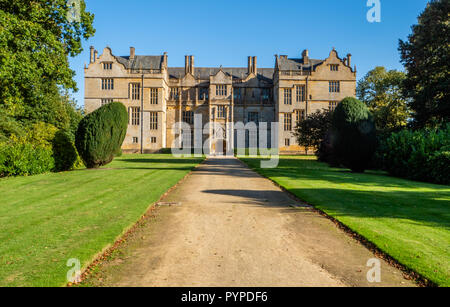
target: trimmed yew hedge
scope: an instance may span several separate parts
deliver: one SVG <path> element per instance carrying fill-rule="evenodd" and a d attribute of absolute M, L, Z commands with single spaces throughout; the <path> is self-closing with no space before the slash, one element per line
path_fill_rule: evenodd
<path fill-rule="evenodd" d="M 128 113 L 125 106 L 121 103 L 117 102 L 113 102 L 104 106 L 89 114 L 81 120 L 76 133 L 75 142 L 78 152 L 84 163 L 87 168 L 97 168 L 109 164 L 120 151 L 122 145 L 126 135 L 128 123 Z"/>
<path fill-rule="evenodd" d="M 355 172 L 364 172 L 369 166 L 377 147 L 376 132 L 374 121 L 366 105 L 356 98 L 348 97 L 339 103 L 333 115 L 331 135 L 333 150 L 336 158 L 339 163 Z"/>

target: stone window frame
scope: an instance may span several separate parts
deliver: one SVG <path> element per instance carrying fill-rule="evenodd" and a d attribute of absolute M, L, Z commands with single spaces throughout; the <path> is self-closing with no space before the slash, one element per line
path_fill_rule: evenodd
<path fill-rule="evenodd" d="M 183 121 L 184 122 L 192 125 L 194 122 L 194 112 L 190 110 L 185 110 L 182 115 Z"/>
<path fill-rule="evenodd" d="M 338 72 L 339 70 L 339 64 L 330 64 L 330 71 L 334 72 Z"/>
<path fill-rule="evenodd" d="M 133 82 L 135 83 L 131 83 L 131 100 L 140 100 L 141 98 L 141 83 Z"/>
<path fill-rule="evenodd" d="M 130 122 L 132 126 L 139 126 L 140 124 L 140 107 L 130 107 Z"/>
<path fill-rule="evenodd" d="M 104 62 L 102 63 L 103 69 L 104 70 L 112 70 L 112 67 L 113 63 L 111 62 Z"/>
<path fill-rule="evenodd" d="M 334 111 L 339 103 L 338 101 L 333 101 L 329 102 L 329 107 L 328 107 L 330 111 Z"/>
<path fill-rule="evenodd" d="M 216 85 L 216 96 L 227 96 L 227 85 Z"/>
<path fill-rule="evenodd" d="M 306 101 L 306 85 L 302 84 L 304 85 L 296 85 L 296 96 L 297 102 L 302 102 Z"/>
<path fill-rule="evenodd" d="M 226 111 L 226 106 L 224 105 L 219 105 L 217 108 L 217 118 L 221 119 L 225 119 L 226 117 L 227 109 Z"/>
<path fill-rule="evenodd" d="M 112 78 L 102 78 L 101 81 L 102 81 L 101 86 L 102 90 L 114 90 L 114 79 Z"/>
<path fill-rule="evenodd" d="M 106 105 L 113 102 L 114 99 L 110 98 L 105 98 L 101 99 L 101 106 L 105 106 Z"/>
<path fill-rule="evenodd" d="M 150 104 L 152 105 L 156 105 L 158 104 L 159 94 L 158 88 L 150 88 Z"/>
<path fill-rule="evenodd" d="M 284 113 L 284 131 L 292 131 L 292 113 Z"/>
<path fill-rule="evenodd" d="M 340 91 L 340 81 L 329 81 L 329 92 L 332 93 L 339 93 Z"/>
<path fill-rule="evenodd" d="M 303 109 L 297 109 L 299 110 L 295 110 L 296 120 L 297 124 L 298 123 L 301 121 L 305 120 L 306 116 L 306 111 Z"/>
<path fill-rule="evenodd" d="M 171 87 L 170 90 L 170 100 L 175 100 L 179 99 L 180 91 L 181 90 L 177 87 Z"/>
<path fill-rule="evenodd" d="M 149 122 L 150 120 L 149 126 L 150 130 L 158 130 L 158 123 L 159 117 L 158 112 L 149 112 Z"/>
<path fill-rule="evenodd" d="M 284 104 L 287 105 L 292 105 L 292 88 L 285 88 L 284 91 Z"/>

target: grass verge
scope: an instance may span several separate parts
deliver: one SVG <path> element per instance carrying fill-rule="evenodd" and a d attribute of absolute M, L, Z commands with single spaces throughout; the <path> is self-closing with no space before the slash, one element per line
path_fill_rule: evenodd
<path fill-rule="evenodd" d="M 66 276 L 68 271 L 67 262 L 71 258 L 79 259 L 83 267 L 87 266 L 94 258 L 117 239 L 125 230 L 138 221 L 151 205 L 195 167 L 203 159 L 174 158 L 170 155 L 123 155 L 104 168 L 97 170 L 79 170 L 71 172 L 46 174 L 37 176 L 0 179 L 0 286 L 63 286 L 67 283 Z"/>
<path fill-rule="evenodd" d="M 412 181 L 391 177 L 379 172 L 368 172 L 364 174 L 354 174 L 347 170 L 331 168 L 325 164 L 317 162 L 313 157 L 280 157 L 280 165 L 274 169 L 260 169 L 260 158 L 241 158 L 241 160 L 262 175 L 269 178 L 293 194 L 339 221 L 374 244 L 382 251 L 389 255 L 403 265 L 439 286 L 450 286 L 450 263 L 448 259 L 450 252 L 450 187 Z"/>

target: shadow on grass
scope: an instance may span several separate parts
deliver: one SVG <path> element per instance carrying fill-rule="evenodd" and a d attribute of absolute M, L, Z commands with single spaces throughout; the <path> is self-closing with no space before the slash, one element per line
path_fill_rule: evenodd
<path fill-rule="evenodd" d="M 175 159 L 161 159 L 153 158 L 155 159 L 138 158 L 134 159 L 126 158 L 124 159 L 119 159 L 117 160 L 121 162 L 132 163 L 138 163 L 167 164 L 187 164 L 198 163 L 202 161 L 202 159 L 198 158 L 193 158 L 179 159 L 173 158 Z"/>
<path fill-rule="evenodd" d="M 247 163 L 263 175 L 284 183 L 287 190 L 301 199 L 327 211 L 332 212 L 335 217 L 383 218 L 404 219 L 430 226 L 450 229 L 450 186 L 438 185 L 413 181 L 392 177 L 379 172 L 369 172 L 362 174 L 356 174 L 344 169 L 330 168 L 325 164 L 314 161 L 287 158 L 281 159 L 278 169 L 258 169 L 258 159 L 243 159 Z"/>

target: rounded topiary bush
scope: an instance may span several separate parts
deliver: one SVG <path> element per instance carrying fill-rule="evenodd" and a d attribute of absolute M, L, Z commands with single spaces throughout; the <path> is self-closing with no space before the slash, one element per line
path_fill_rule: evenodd
<path fill-rule="evenodd" d="M 84 117 L 79 124 L 75 139 L 76 148 L 86 167 L 91 168 L 97 168 L 111 162 L 114 158 L 115 154 L 119 152 L 126 135 L 128 120 L 128 114 L 124 105 L 118 102 L 113 102 L 102 107 Z"/>
<path fill-rule="evenodd" d="M 369 167 L 376 149 L 377 140 L 374 120 L 367 107 L 364 103 L 355 98 L 347 97 L 338 105 L 333 115 L 332 126 L 332 130 L 334 134 L 333 143 L 333 149 L 337 160 L 344 166 L 355 172 L 363 172 Z"/>
<path fill-rule="evenodd" d="M 61 130 L 56 133 L 52 143 L 53 155 L 55 162 L 55 171 L 68 171 L 72 169 L 77 161 L 78 157 L 77 151 L 75 147 L 74 142 L 73 134 L 67 131 Z"/>

